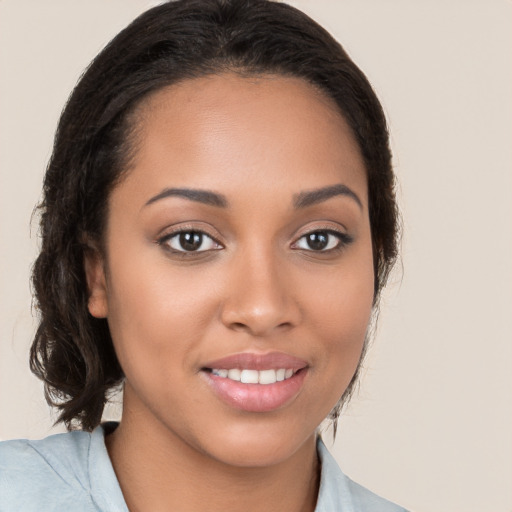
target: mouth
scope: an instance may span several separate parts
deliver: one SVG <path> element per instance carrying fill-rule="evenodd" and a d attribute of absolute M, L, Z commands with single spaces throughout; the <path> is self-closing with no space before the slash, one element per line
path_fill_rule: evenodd
<path fill-rule="evenodd" d="M 251 412 L 269 412 L 286 406 L 296 398 L 302 389 L 308 369 L 308 364 L 304 361 L 282 353 L 260 354 L 252 354 L 242 353 L 209 363 L 202 368 L 201 372 L 216 396 L 229 406 L 236 409 Z"/>
<path fill-rule="evenodd" d="M 296 370 L 290 368 L 286 368 L 259 370 L 234 368 L 229 369 L 205 368 L 204 370 L 215 376 L 228 379 L 245 384 L 252 384 L 269 385 L 284 381 L 291 378 L 296 373 L 302 371 L 302 369 Z"/>

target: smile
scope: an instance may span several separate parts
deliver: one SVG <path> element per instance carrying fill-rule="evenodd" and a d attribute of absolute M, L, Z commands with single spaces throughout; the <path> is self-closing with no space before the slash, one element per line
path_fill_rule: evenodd
<path fill-rule="evenodd" d="M 309 368 L 307 361 L 282 353 L 274 352 L 265 354 L 249 353 L 239 353 L 224 358 L 209 362 L 203 366 L 200 373 L 206 381 L 216 397 L 231 408 L 243 411 L 257 413 L 271 412 L 286 407 L 295 400 L 303 388 Z"/>
<path fill-rule="evenodd" d="M 211 369 L 211 373 L 216 376 L 247 384 L 255 384 L 268 385 L 283 381 L 290 378 L 294 375 L 295 371 L 291 368 L 269 369 L 264 370 L 242 369 L 235 368 L 231 369 L 217 369 Z"/>

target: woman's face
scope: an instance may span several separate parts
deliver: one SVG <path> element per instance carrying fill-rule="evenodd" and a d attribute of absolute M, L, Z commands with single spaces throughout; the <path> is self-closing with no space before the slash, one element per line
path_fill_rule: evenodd
<path fill-rule="evenodd" d="M 287 459 L 314 434 L 315 430 L 346 389 L 358 365 L 372 304 L 374 279 L 366 175 L 362 158 L 348 127 L 330 100 L 302 80 L 276 76 L 245 78 L 231 73 L 186 81 L 157 92 L 138 109 L 134 164 L 110 196 L 105 260 L 88 261 L 87 270 L 91 294 L 88 308 L 95 317 L 107 316 L 118 358 L 126 376 L 123 423 L 153 436 L 159 444 L 179 445 L 226 463 L 243 466 L 268 465 Z"/>

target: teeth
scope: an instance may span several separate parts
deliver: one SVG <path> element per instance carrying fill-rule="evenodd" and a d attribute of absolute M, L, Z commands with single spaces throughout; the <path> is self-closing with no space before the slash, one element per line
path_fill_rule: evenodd
<path fill-rule="evenodd" d="M 259 372 L 259 377 L 258 382 L 261 384 L 272 384 L 276 382 L 277 380 L 276 375 L 276 371 L 272 369 L 268 370 L 264 370 Z"/>
<path fill-rule="evenodd" d="M 244 370 L 236 369 L 212 369 L 211 374 L 224 378 L 229 378 L 229 379 L 247 384 L 273 384 L 277 382 L 280 382 L 293 376 L 294 374 L 294 369 L 278 369 L 276 370 L 272 369 L 257 371 L 259 370 L 242 369 Z"/>
<path fill-rule="evenodd" d="M 251 384 L 257 384 L 259 380 L 259 372 L 256 370 L 249 370 L 245 369 L 241 371 L 241 375 L 240 380 L 242 383 Z"/>
<path fill-rule="evenodd" d="M 228 372 L 228 373 L 227 377 L 232 380 L 239 381 L 241 380 L 241 371 L 238 369 L 230 369 Z"/>

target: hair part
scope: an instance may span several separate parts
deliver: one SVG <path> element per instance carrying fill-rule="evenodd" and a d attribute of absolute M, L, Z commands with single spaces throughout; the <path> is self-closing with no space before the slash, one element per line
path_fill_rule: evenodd
<path fill-rule="evenodd" d="M 379 295 L 397 256 L 398 214 L 394 193 L 394 181 L 385 116 L 368 80 L 329 33 L 302 12 L 288 5 L 267 0 L 178 0 L 169 2 L 146 11 L 115 37 L 93 61 L 73 91 L 61 116 L 44 182 L 40 222 L 41 250 L 33 269 L 32 282 L 40 321 L 30 353 L 31 370 L 44 381 L 46 401 L 60 410 L 59 419 L 70 429 L 79 427 L 90 431 L 99 424 L 109 394 L 124 378 L 114 350 L 107 320 L 92 317 L 88 310 L 88 293 L 84 265 L 85 256 L 94 244 L 102 247 L 110 193 L 130 167 L 131 158 L 136 150 L 137 108 L 151 93 L 178 82 L 211 74 L 234 72 L 249 76 L 274 74 L 297 77 L 311 83 L 334 101 L 351 128 L 364 160 L 368 176 L 369 211 L 374 261 L 374 309 L 377 310 Z M 342 400 L 330 416 L 335 420 L 341 408 Z M 350 395 L 355 379 L 355 375 L 343 397 Z"/>

